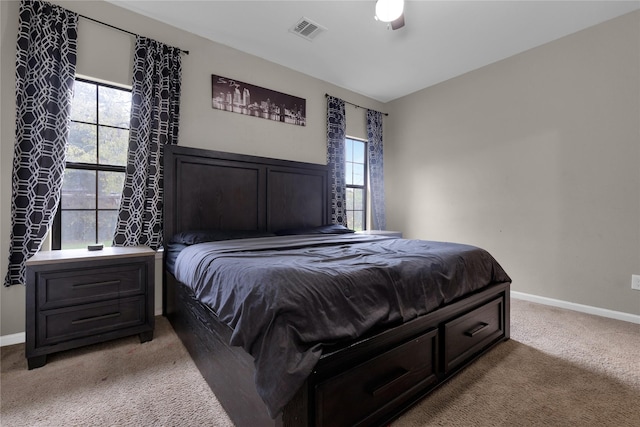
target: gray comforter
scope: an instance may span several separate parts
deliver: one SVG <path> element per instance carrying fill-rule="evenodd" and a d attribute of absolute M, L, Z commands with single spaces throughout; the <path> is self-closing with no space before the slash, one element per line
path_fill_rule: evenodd
<path fill-rule="evenodd" d="M 459 244 L 347 234 L 343 235 L 314 235 L 259 238 L 197 244 L 186 248 L 179 254 L 176 262 L 175 275 L 179 281 L 191 287 L 199 300 L 209 306 L 233 331 L 230 345 L 242 346 L 255 360 L 257 390 L 265 402 L 271 415 L 275 417 L 293 396 L 311 372 L 322 353 L 323 344 L 359 337 L 375 326 L 408 321 L 492 283 L 510 281 L 509 277 L 489 253 L 477 247 Z"/>

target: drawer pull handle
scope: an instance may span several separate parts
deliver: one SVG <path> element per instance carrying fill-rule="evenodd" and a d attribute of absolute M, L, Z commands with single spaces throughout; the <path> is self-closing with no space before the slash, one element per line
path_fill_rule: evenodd
<path fill-rule="evenodd" d="M 112 318 L 120 316 L 122 314 L 119 312 L 114 312 L 116 313 L 105 314 L 107 315 L 96 316 L 78 319 L 71 322 L 72 325 L 79 324 L 101 320 Z"/>
<path fill-rule="evenodd" d="M 407 375 L 411 371 L 401 368 L 399 368 L 395 373 L 384 381 L 384 383 L 373 388 L 370 392 L 371 395 L 375 396 L 385 392 L 391 386 L 396 383 Z"/>
<path fill-rule="evenodd" d="M 465 332 L 464 334 L 469 337 L 472 337 L 488 326 L 489 324 L 482 322 L 481 324 L 470 330 Z"/>
<path fill-rule="evenodd" d="M 98 282 L 92 283 L 78 284 L 74 284 L 73 287 L 94 287 L 103 286 L 118 285 L 120 284 L 120 280 L 113 280 L 111 281 Z"/>

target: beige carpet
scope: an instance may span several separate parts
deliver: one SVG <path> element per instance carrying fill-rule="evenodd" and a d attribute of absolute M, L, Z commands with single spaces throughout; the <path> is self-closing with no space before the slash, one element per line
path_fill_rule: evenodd
<path fill-rule="evenodd" d="M 394 427 L 417 426 L 640 426 L 640 325 L 607 319 L 512 299 L 512 339 L 500 345 L 428 397 L 394 423 Z M 0 401 L 0 422 L 1 426 L 231 426 L 230 422 L 166 320 L 159 316 L 154 341 L 142 344 L 134 337 L 51 355 L 45 367 L 27 371 L 23 344 L 1 348 Z"/>

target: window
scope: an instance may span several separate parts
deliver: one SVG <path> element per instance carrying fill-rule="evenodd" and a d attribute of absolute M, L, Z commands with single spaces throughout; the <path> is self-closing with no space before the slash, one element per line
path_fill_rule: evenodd
<path fill-rule="evenodd" d="M 367 167 L 366 162 L 366 141 L 350 138 L 346 138 L 345 143 L 345 167 L 346 189 L 346 200 L 347 222 L 348 227 L 357 231 L 361 231 L 366 229 L 366 200 L 367 186 L 366 171 Z"/>
<path fill-rule="evenodd" d="M 87 244 L 100 243 L 111 246 L 116 224 L 124 182 L 127 159 L 129 127 L 131 103 L 131 91 L 76 78 L 71 109 L 71 122 L 67 153 L 66 165 L 59 207 L 52 230 L 52 249 L 84 248 Z"/>

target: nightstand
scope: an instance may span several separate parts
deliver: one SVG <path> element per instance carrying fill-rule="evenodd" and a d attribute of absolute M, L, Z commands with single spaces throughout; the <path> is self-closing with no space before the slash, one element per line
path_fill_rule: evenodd
<path fill-rule="evenodd" d="M 361 231 L 355 232 L 359 234 L 374 235 L 380 235 L 390 237 L 402 238 L 402 232 L 386 230 L 365 230 Z"/>
<path fill-rule="evenodd" d="M 154 325 L 154 274 L 155 251 L 145 246 L 133 247 L 108 247 L 98 251 L 89 251 L 85 249 L 47 251 L 39 252 L 26 262 L 27 279 L 26 300 L 26 354 L 29 370 L 46 364 L 47 354 L 139 333 L 140 342 L 152 341 Z"/>

